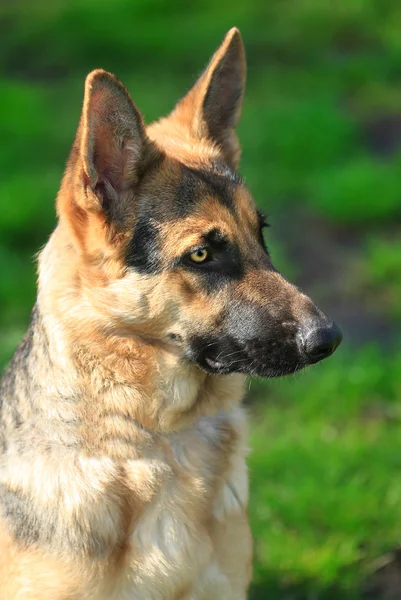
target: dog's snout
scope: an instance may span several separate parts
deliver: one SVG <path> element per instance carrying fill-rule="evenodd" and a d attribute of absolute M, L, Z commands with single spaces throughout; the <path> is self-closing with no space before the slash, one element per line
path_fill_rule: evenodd
<path fill-rule="evenodd" d="M 303 351 L 311 362 L 317 362 L 329 356 L 334 352 L 341 342 L 343 337 L 340 328 L 333 322 L 325 322 L 320 324 L 314 323 L 307 328 L 306 328 L 301 337 L 300 342 Z"/>

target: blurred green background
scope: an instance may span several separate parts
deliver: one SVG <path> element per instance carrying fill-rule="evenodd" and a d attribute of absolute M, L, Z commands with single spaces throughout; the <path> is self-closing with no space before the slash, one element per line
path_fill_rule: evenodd
<path fill-rule="evenodd" d="M 4 366 L 25 330 L 35 295 L 34 253 L 44 244 L 55 223 L 54 200 L 79 117 L 84 79 L 89 70 L 100 66 L 117 74 L 126 84 L 148 122 L 169 111 L 196 78 L 227 31 L 234 24 L 241 29 L 247 49 L 249 72 L 244 112 L 239 131 L 244 150 L 241 169 L 255 198 L 274 225 L 266 236 L 277 266 L 306 290 L 344 328 L 344 343 L 333 358 L 301 375 L 274 382 L 251 381 L 248 396 L 252 426 L 250 465 L 251 477 L 251 518 L 255 541 L 255 573 L 252 600 L 380 599 L 401 597 L 400 553 L 401 527 L 401 337 L 399 328 L 401 313 L 401 7 L 399 0 L 191 0 L 112 0 L 52 0 L 28 2 L 2 0 L 0 12 L 0 368 Z"/>

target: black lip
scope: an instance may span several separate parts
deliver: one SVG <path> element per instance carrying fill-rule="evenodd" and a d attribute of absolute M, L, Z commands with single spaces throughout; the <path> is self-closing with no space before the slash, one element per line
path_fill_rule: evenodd
<path fill-rule="evenodd" d="M 242 358 L 240 363 L 233 362 L 226 364 L 216 361 L 212 358 L 205 355 L 195 357 L 191 357 L 191 360 L 197 363 L 200 368 L 209 374 L 222 375 L 226 375 L 236 373 L 241 373 L 247 376 L 255 376 L 270 379 L 290 375 L 307 367 L 310 363 L 299 357 L 299 360 L 285 362 L 276 367 L 265 364 L 257 363 L 250 357 L 246 357 L 250 360 L 245 363 Z"/>

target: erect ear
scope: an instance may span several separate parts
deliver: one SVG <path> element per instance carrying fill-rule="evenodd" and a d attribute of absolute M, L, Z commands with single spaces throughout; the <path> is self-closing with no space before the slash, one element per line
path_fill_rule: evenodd
<path fill-rule="evenodd" d="M 146 134 L 141 115 L 123 84 L 113 75 L 102 70 L 95 70 L 89 74 L 86 80 L 83 110 L 76 142 L 82 168 L 80 172 L 84 193 L 80 203 L 82 208 L 105 212 L 109 218 L 119 218 L 126 212 L 128 207 L 123 205 L 129 200 L 124 193 L 138 181 L 142 172 L 154 157 L 156 152 Z"/>
<path fill-rule="evenodd" d="M 240 33 L 237 28 L 232 28 L 227 34 L 223 42 L 212 58 L 208 66 L 195 85 L 178 104 L 172 116 L 189 126 L 192 134 L 198 137 L 207 137 L 220 147 L 224 158 L 229 165 L 235 168 L 238 166 L 240 150 L 235 128 L 240 118 L 246 78 L 246 63 L 244 47 Z"/>

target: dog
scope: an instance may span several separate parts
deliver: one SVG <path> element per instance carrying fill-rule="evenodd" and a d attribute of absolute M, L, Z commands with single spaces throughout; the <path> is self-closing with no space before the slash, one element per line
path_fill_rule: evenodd
<path fill-rule="evenodd" d="M 7 600 L 245 600 L 252 574 L 252 543 L 247 514 L 248 495 L 246 421 L 241 403 L 246 375 L 274 377 L 295 372 L 332 354 L 341 341 L 341 332 L 310 299 L 275 270 L 264 242 L 265 216 L 259 211 L 237 170 L 241 150 L 235 131 L 240 115 L 246 75 L 245 53 L 239 30 L 231 29 L 200 78 L 169 116 L 147 127 L 126 89 L 115 76 L 95 69 L 86 79 L 81 119 L 57 199 L 58 224 L 39 257 L 38 293 L 29 328 L 2 380 L 0 434 L 0 599 Z"/>

